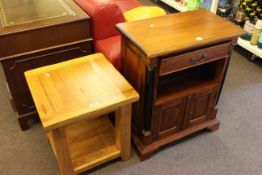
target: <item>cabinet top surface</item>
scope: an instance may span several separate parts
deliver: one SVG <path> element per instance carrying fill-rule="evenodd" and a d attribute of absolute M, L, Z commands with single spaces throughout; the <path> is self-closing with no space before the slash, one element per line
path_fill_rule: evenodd
<path fill-rule="evenodd" d="M 167 54 L 184 50 L 189 48 L 193 48 L 197 46 L 205 45 L 209 43 L 213 43 L 236 37 L 242 35 L 246 32 L 239 27 L 220 17 L 206 10 L 196 10 L 194 11 L 178 13 L 160 17 L 153 18 L 145 20 L 123 23 L 117 25 L 118 30 L 140 48 L 145 55 L 149 58 Z"/>
<path fill-rule="evenodd" d="M 24 1 L 24 0 L 19 1 L 15 0 L 0 0 L 0 35 L 2 34 L 19 31 L 24 30 L 51 25 L 58 24 L 75 20 L 79 20 L 85 18 L 90 18 L 71 0 L 28 0 Z"/>
<path fill-rule="evenodd" d="M 139 97 L 136 91 L 132 87 L 102 54 L 94 54 L 89 56 L 83 57 L 60 63 L 28 71 L 25 74 L 28 85 L 44 128 L 49 130 L 64 126 L 87 118 L 94 117 L 99 114 L 104 114 L 104 112 L 111 112 L 124 105 L 137 101 Z"/>

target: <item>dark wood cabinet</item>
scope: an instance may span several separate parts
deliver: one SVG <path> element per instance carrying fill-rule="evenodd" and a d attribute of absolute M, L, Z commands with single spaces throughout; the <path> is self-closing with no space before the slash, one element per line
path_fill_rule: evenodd
<path fill-rule="evenodd" d="M 237 37 L 245 33 L 242 29 L 219 17 L 211 13 L 204 10 L 198 10 L 189 12 L 167 15 L 167 16 L 121 24 L 117 25 L 118 30 L 122 33 L 122 73 L 139 93 L 141 99 L 133 107 L 132 123 L 133 133 L 133 139 L 139 155 L 142 160 L 148 158 L 160 147 L 179 139 L 206 128 L 212 131 L 218 129 L 220 122 L 216 117 L 217 109 L 216 105 L 222 88 L 230 58 L 231 52 L 236 42 Z"/>
<path fill-rule="evenodd" d="M 0 23 L 0 51 L 0 59 L 6 78 L 10 101 L 14 110 L 18 115 L 18 119 L 21 129 L 24 130 L 30 128 L 27 121 L 31 119 L 38 120 L 38 115 L 24 76 L 25 71 L 43 66 L 53 64 L 89 54 L 92 52 L 92 40 L 90 32 L 90 17 L 78 7 L 73 1 L 69 0 L 60 1 L 56 0 L 48 0 L 44 3 L 37 0 L 38 6 L 31 1 L 16 3 L 9 3 L 3 2 L 3 9 L 0 16 L 3 23 Z M 21 8 L 29 10 L 27 15 L 22 18 L 16 18 L 17 13 L 12 13 L 12 10 L 17 10 Z"/>

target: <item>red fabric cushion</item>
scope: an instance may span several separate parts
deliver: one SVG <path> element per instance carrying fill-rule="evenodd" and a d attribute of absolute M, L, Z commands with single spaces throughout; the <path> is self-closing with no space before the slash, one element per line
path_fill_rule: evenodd
<path fill-rule="evenodd" d="M 93 36 L 95 40 L 104 39 L 112 36 L 119 35 L 119 32 L 115 29 L 115 25 L 118 23 L 125 22 L 122 12 L 117 4 L 113 3 L 113 0 L 75 0 L 76 3 L 86 12 L 90 15 L 92 23 L 92 28 Z"/>
<path fill-rule="evenodd" d="M 95 43 L 95 52 L 102 52 L 115 67 L 120 71 L 121 65 L 121 38 L 119 32 L 116 30 L 115 25 L 122 22 L 125 22 L 125 20 L 122 13 L 142 5 L 138 0 L 74 0 L 86 13 L 88 13 L 91 18 L 92 22 L 92 28 L 93 36 Z"/>
<path fill-rule="evenodd" d="M 95 51 L 98 52 L 102 52 L 105 56 L 115 67 L 117 69 L 120 71 L 121 67 L 121 36 L 119 35 L 111 37 L 110 37 L 106 39 L 101 40 L 97 40 L 95 43 Z"/>

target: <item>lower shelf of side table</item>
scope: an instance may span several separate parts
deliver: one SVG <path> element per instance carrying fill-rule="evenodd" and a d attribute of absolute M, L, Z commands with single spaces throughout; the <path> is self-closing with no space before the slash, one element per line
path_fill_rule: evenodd
<path fill-rule="evenodd" d="M 107 117 L 99 117 L 99 118 L 83 121 L 79 123 L 71 125 L 67 127 L 66 131 L 68 138 L 69 148 L 75 173 L 78 174 L 83 172 L 108 161 L 120 157 L 120 150 L 116 147 L 115 131 L 114 127 L 110 121 Z M 52 145 L 52 140 L 51 143 Z"/>

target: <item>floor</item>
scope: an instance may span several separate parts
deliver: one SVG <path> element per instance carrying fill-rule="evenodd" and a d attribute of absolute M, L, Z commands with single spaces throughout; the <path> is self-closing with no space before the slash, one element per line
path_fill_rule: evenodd
<path fill-rule="evenodd" d="M 242 56 L 242 52 L 238 50 L 233 52 L 228 74 L 218 107 L 218 118 L 221 122 L 221 126 L 219 130 L 212 133 L 205 131 L 200 132 L 187 138 L 169 145 L 163 148 L 149 160 L 141 162 L 134 151 L 130 160 L 123 162 L 118 159 L 83 174 L 102 175 L 132 175 L 136 174 L 141 175 L 168 175 L 172 174 L 183 175 L 258 175 L 262 174 L 262 90 L 262 61 L 251 62 Z M 33 125 L 31 129 L 24 132 L 21 131 L 16 120 L 16 114 L 12 111 L 11 106 L 8 100 L 8 94 L 6 90 L 4 77 L 2 69 L 0 67 L 0 172 L 1 175 L 59 175 L 58 169 L 54 155 L 44 133 L 40 123 Z"/>

